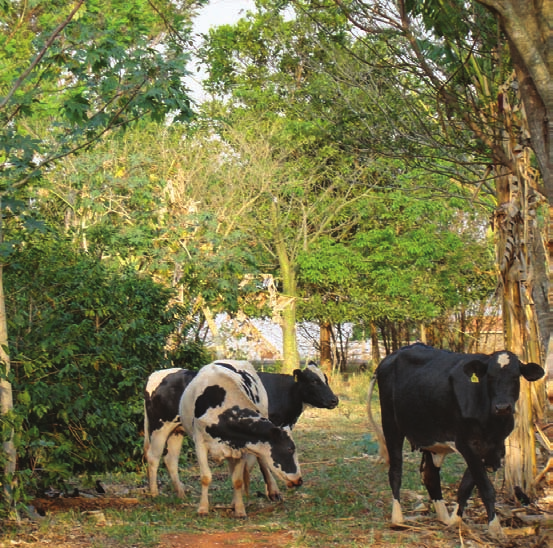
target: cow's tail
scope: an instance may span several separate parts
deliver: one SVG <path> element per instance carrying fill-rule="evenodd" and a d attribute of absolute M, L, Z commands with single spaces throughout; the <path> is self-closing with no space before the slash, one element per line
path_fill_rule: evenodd
<path fill-rule="evenodd" d="M 379 445 L 379 457 L 385 462 L 389 465 L 389 455 L 387 449 L 385 438 L 381 427 L 375 420 L 372 411 L 372 396 L 377 379 L 376 372 L 372 378 L 369 387 L 368 391 L 367 404 L 367 410 L 369 421 L 373 429 L 378 441 Z"/>

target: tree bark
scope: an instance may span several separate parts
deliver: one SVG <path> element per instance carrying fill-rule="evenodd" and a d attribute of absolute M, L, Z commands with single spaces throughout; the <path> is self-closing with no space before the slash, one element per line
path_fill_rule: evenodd
<path fill-rule="evenodd" d="M 280 320 L 283 338 L 283 362 L 282 373 L 292 374 L 294 370 L 299 367 L 299 356 L 297 343 L 296 324 L 296 309 L 297 289 L 296 274 L 295 269 L 289 257 L 284 239 L 280 231 L 276 205 L 273 201 L 272 208 L 272 214 L 273 228 L 275 235 L 275 246 L 280 268 L 282 279 L 282 293 L 279 298 L 280 302 L 281 315 Z"/>
<path fill-rule="evenodd" d="M 10 507 L 13 502 L 13 488 L 15 480 L 16 464 L 16 452 L 13 435 L 14 433 L 12 428 L 2 444 L 6 462 L 4 468 L 3 495 L 5 501 Z M 8 377 L 10 370 L 10 357 L 8 353 L 8 334 L 3 283 L 3 266 L 0 262 L 0 364 L 4 365 L 5 376 Z M 5 377 L 0 380 L 0 411 L 4 419 L 13 409 L 13 397 L 11 384 Z M 1 210 L 1 201 L 0 203 L 0 243 L 3 238 L 3 230 Z"/>
<path fill-rule="evenodd" d="M 500 281 L 503 291 L 503 316 L 506 348 L 514 353 L 524 362 L 543 363 L 543 352 L 534 295 L 541 290 L 534 268 L 536 262 L 535 247 L 544 245 L 536 220 L 535 190 L 528 185 L 530 179 L 524 176 L 524 167 L 528 168 L 529 164 L 515 157 L 519 169 L 516 175 L 501 167 L 497 167 L 497 196 L 500 204 L 495 213 L 494 226 L 497 236 L 496 244 Z M 544 405 L 544 398 L 539 395 L 544 389 L 543 380 L 532 384 L 521 378 L 521 390 L 516 412 L 515 428 L 506 442 L 505 485 L 507 491 L 512 493 L 516 485 L 532 495 L 535 490 L 533 482 L 536 472 L 535 447 L 533 421 L 540 413 L 540 405 Z M 528 161 L 530 151 L 526 150 L 525 154 Z"/>
<path fill-rule="evenodd" d="M 332 374 L 332 363 L 331 340 L 331 330 L 332 328 L 330 322 L 323 322 L 320 326 L 320 366 L 323 371 L 328 374 Z"/>

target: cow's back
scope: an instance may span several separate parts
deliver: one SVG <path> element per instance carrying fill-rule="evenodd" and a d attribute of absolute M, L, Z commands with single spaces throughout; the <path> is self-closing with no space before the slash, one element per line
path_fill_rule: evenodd
<path fill-rule="evenodd" d="M 253 366 L 248 362 L 232 360 L 220 360 L 202 367 L 195 377 L 185 389 L 180 402 L 180 408 L 181 420 L 188 434 L 193 435 L 194 425 L 204 427 L 215 422 L 220 411 L 232 407 L 252 410 L 258 412 L 264 417 L 268 417 L 268 401 L 267 394 Z"/>
<path fill-rule="evenodd" d="M 383 425 L 392 425 L 408 438 L 414 448 L 438 442 L 452 441 L 455 437 L 455 430 L 459 417 L 450 380 L 456 369 L 463 365 L 455 360 L 455 354 L 419 344 L 401 349 L 385 358 L 378 367 L 376 372 L 379 389 Z"/>

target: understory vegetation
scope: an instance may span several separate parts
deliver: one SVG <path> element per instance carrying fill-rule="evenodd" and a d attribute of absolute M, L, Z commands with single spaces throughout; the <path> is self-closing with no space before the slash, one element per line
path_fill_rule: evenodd
<path fill-rule="evenodd" d="M 212 508 L 209 516 L 200 518 L 196 514 L 200 493 L 199 474 L 193 451 L 183 451 L 180 474 L 188 491 L 184 500 L 176 498 L 164 466 L 160 468 L 161 495 L 154 500 L 148 495 L 145 468 L 140 473 L 117 473 L 74 478 L 70 484 L 84 491 L 94 492 L 95 481 L 99 478 L 107 494 L 74 498 L 72 510 L 55 510 L 55 498 L 45 516 L 28 520 L 25 508 L 21 508 L 24 521 L 17 526 L 4 523 L 0 547 L 23 544 L 32 548 L 51 546 L 59 548 L 143 548 L 187 546 L 210 546 L 209 541 L 220 533 L 227 542 L 235 538 L 237 546 L 279 546 L 293 548 L 321 548 L 331 546 L 365 547 L 370 546 L 418 547 L 491 546 L 498 546 L 485 536 L 486 518 L 482 503 L 475 494 L 470 501 L 465 520 L 469 526 L 451 530 L 436 521 L 419 478 L 419 453 L 409 453 L 406 445 L 402 502 L 406 517 L 414 518 L 401 531 L 390 528 L 391 495 L 388 484 L 386 466 L 378 461 L 377 445 L 368 424 L 366 409 L 366 394 L 371 374 L 367 372 L 344 377 L 336 376 L 331 383 L 341 402 L 335 410 L 306 409 L 294 430 L 294 437 L 299 449 L 304 485 L 292 491 L 280 485 L 285 501 L 274 503 L 259 495 L 265 490 L 259 472 L 255 468 L 247 504 L 248 519 L 236 521 L 230 508 L 232 490 L 225 465 L 213 466 L 214 480 L 210 491 Z M 512 528 L 512 546 L 529 547 L 545 546 L 543 532 L 530 535 L 513 516 L 511 511 L 518 505 L 506 499 L 502 489 L 502 471 L 492 478 L 498 493 L 498 510 L 505 525 Z M 464 469 L 462 459 L 454 454 L 446 459 L 442 475 L 445 499 L 451 509 L 455 497 L 455 489 Z M 111 504 L 98 510 L 86 510 L 90 501 L 109 500 Z M 372 408 L 378 417 L 379 411 L 378 400 L 375 394 Z M 37 506 L 37 501 L 29 500 L 26 504 Z"/>

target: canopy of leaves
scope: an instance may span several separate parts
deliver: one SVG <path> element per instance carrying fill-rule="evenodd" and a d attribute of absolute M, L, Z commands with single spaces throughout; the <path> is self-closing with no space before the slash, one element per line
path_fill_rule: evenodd
<path fill-rule="evenodd" d="M 349 237 L 338 241 L 330 238 L 320 240 L 306 253 L 301 255 L 299 262 L 299 274 L 305 298 L 299 305 L 302 317 L 319 321 L 365 323 L 385 320 L 399 322 L 413 321 L 430 323 L 436 318 L 459 308 L 486 298 L 494 291 L 496 279 L 493 261 L 492 243 L 484 238 L 485 221 L 443 199 L 439 201 L 427 191 L 407 191 L 404 187 L 387 191 L 376 191 L 362 201 L 363 217 Z"/>
<path fill-rule="evenodd" d="M 192 114 L 187 90 L 183 83 L 189 56 L 188 40 L 192 10 L 204 1 L 176 2 L 163 0 L 153 3 L 146 0 L 78 0 L 72 3 L 40 0 L 29 7 L 26 2 L 4 2 L 0 4 L 0 13 L 3 23 L 0 32 L 0 164 L 4 190 L 12 184 L 21 185 L 40 174 L 43 167 L 89 144 L 110 129 L 124 126 L 137 119 L 147 116 L 161 121 L 169 114 L 176 120 L 188 120 Z"/>

